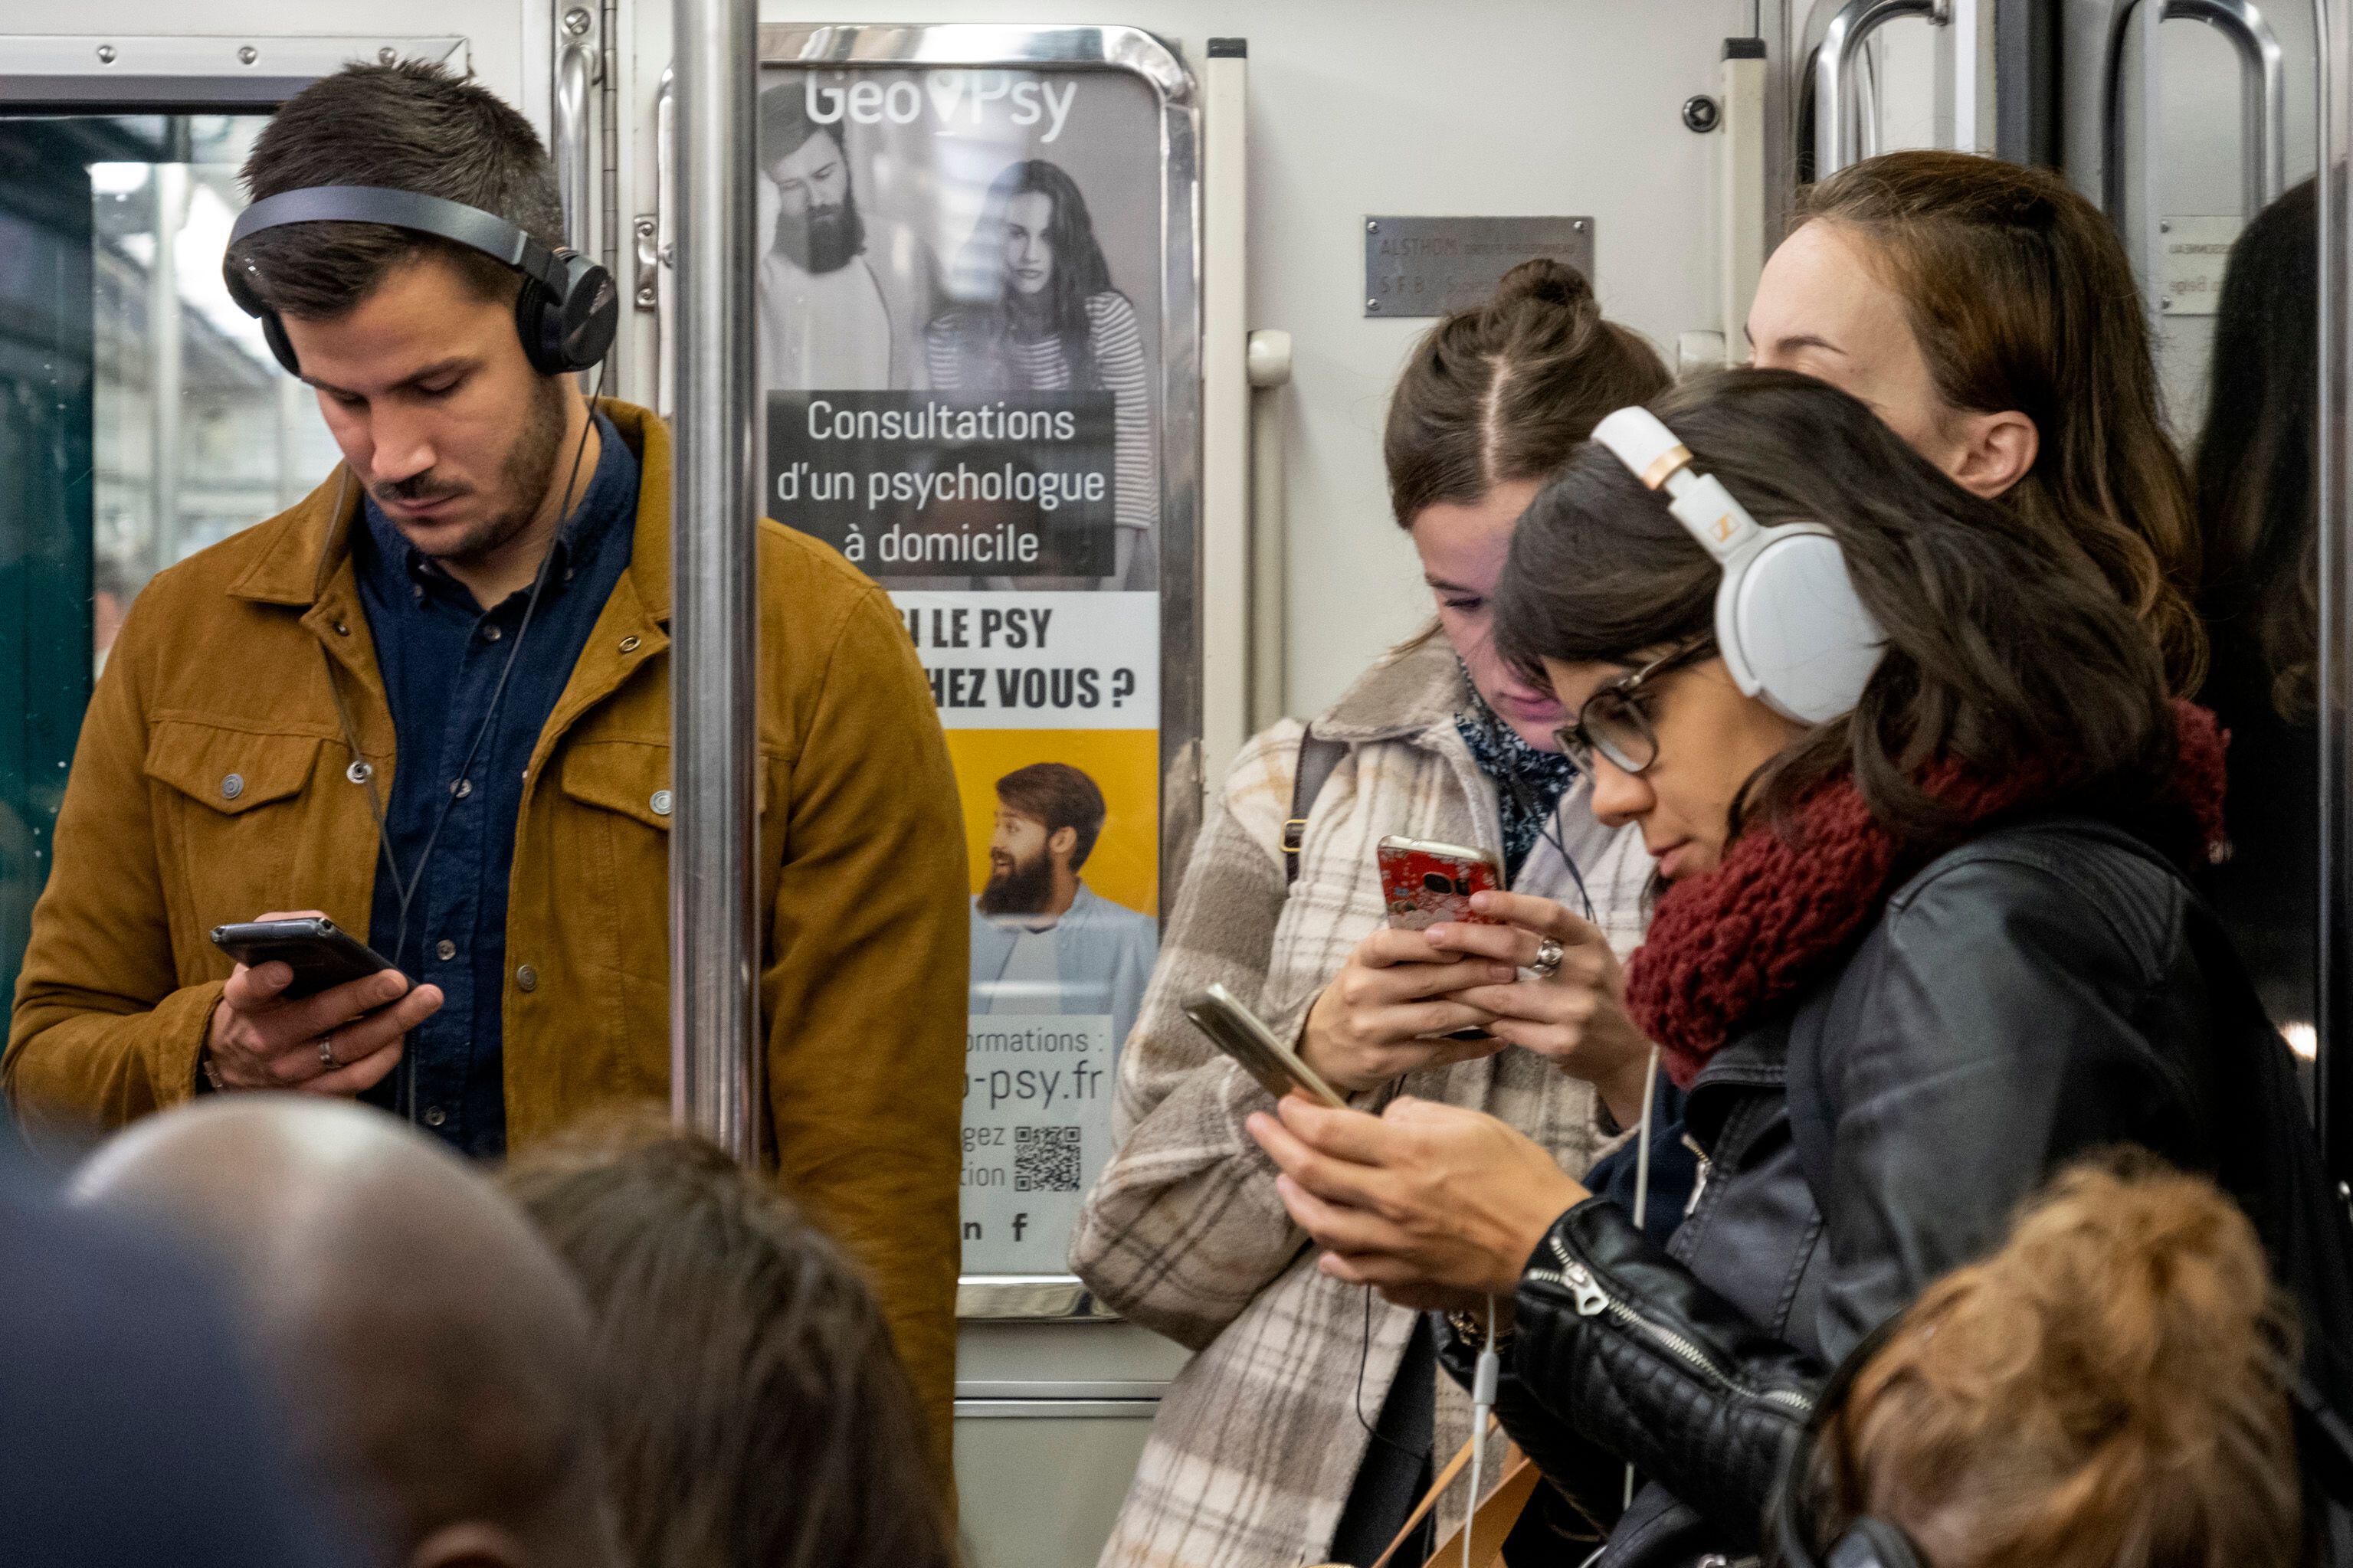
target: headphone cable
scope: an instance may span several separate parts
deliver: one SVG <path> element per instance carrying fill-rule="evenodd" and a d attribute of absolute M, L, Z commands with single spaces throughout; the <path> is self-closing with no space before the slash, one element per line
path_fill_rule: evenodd
<path fill-rule="evenodd" d="M 599 364 L 596 384 L 588 399 L 586 421 L 575 450 L 547 547 L 536 568 L 514 638 L 493 689 L 486 712 L 457 772 L 457 783 L 466 780 L 487 736 L 496 725 L 503 696 L 550 573 L 559 536 L 569 518 L 587 442 L 597 417 L 596 400 L 601 397 L 609 363 Z M 391 963 L 401 968 L 413 901 L 458 796 L 446 794 L 411 875 L 403 878 L 389 834 L 388 815 L 370 765 L 364 777 L 384 859 L 396 895 L 396 933 Z M 413 1123 L 417 1120 L 414 1055 L 404 1050 L 395 1093 L 395 1112 Z M 351 714 L 329 659 L 328 681 L 349 751 L 364 763 Z M 348 496 L 351 471 L 346 464 L 335 507 L 338 517 Z"/>

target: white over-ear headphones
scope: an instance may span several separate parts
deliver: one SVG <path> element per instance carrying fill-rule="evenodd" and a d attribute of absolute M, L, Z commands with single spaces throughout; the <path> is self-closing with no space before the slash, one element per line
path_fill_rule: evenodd
<path fill-rule="evenodd" d="M 1651 490 L 1667 490 L 1670 510 L 1723 566 L 1724 577 L 1716 600 L 1716 633 L 1720 652 L 1739 689 L 1799 723 L 1823 723 L 1852 710 L 1880 658 L 1885 637 L 1855 592 L 1834 538 L 1820 525 L 1805 521 L 1767 528 L 1757 523 L 1716 479 L 1694 469 L 1692 455 L 1663 423 L 1643 407 L 1625 407 L 1606 416 L 1592 434 Z"/>

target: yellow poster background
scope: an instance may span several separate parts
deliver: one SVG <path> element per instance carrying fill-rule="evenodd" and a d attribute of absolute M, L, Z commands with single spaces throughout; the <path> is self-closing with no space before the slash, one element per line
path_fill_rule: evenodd
<path fill-rule="evenodd" d="M 970 889 L 976 894 L 987 881 L 989 847 L 997 807 L 996 781 L 1020 767 L 1043 761 L 1065 763 L 1089 774 L 1105 799 L 1106 817 L 1100 837 L 1079 876 L 1100 897 L 1158 918 L 1158 732 L 1153 730 L 1001 729 L 950 729 L 945 735 L 957 780 L 965 820 Z"/>

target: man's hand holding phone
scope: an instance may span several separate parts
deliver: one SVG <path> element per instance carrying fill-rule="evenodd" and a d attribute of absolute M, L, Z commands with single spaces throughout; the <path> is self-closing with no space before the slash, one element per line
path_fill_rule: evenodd
<path fill-rule="evenodd" d="M 286 962 L 274 960 L 255 965 L 237 964 L 212 1016 L 206 1048 L 222 1088 L 242 1089 L 290 1089 L 329 1095 L 356 1096 L 382 1080 L 398 1062 L 406 1034 L 439 1009 L 444 994 L 433 984 L 413 986 L 397 969 L 387 969 L 298 998 L 286 995 L 295 973 Z M 316 910 L 270 913 L 259 918 L 265 921 L 324 918 Z"/>

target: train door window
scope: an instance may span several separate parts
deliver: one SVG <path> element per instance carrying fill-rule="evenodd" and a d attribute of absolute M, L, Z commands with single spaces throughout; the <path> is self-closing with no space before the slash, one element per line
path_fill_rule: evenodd
<path fill-rule="evenodd" d="M 10 719 L 0 720 L 0 977 L 12 990 L 34 903 L 47 878 L 51 834 L 85 705 L 131 602 L 154 573 L 301 499 L 337 457 L 311 393 L 273 362 L 259 327 L 228 300 L 219 268 L 229 228 L 244 201 L 236 174 L 266 115 L 260 113 L 0 116 L 0 680 Z"/>
<path fill-rule="evenodd" d="M 2117 0 L 2105 9 L 2088 7 L 2069 36 L 2068 166 L 2079 189 L 2102 201 L 2122 237 L 2144 299 L 2166 416 L 2189 465 L 2200 539 L 2197 595 L 2211 649 L 2200 698 L 2231 734 L 2225 817 L 2232 850 L 2206 887 L 2274 1020 L 2307 1060 L 2317 1049 L 2322 792 L 2320 783 L 2318 480 L 2320 328 L 2321 33 L 2313 5 L 2183 5 L 2154 0 Z"/>

